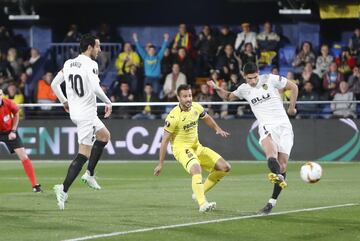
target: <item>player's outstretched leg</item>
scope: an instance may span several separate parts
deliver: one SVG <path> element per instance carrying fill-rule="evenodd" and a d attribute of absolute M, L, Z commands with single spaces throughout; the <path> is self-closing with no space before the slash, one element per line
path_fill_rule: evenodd
<path fill-rule="evenodd" d="M 208 176 L 204 183 L 204 191 L 205 193 L 209 191 L 212 188 L 224 177 L 228 174 L 231 169 L 231 167 L 229 163 L 227 162 L 222 158 L 216 162 L 214 169 Z"/>
<path fill-rule="evenodd" d="M 277 199 L 279 195 L 283 188 L 278 184 L 280 183 L 275 183 L 274 186 L 272 196 L 269 200 L 265 207 L 260 210 L 259 211 L 258 213 L 262 215 L 266 215 L 270 213 L 275 206 L 277 201 Z M 280 174 L 284 177 L 284 181 L 286 177 L 286 173 L 284 173 Z"/>
<path fill-rule="evenodd" d="M 272 157 L 268 158 L 268 166 L 271 172 L 271 173 L 268 174 L 268 178 L 271 183 L 278 184 L 282 188 L 286 188 L 287 186 L 287 184 L 284 177 L 280 172 L 280 166 L 278 162 L 275 157 Z"/>
<path fill-rule="evenodd" d="M 96 140 L 92 148 L 90 156 L 87 170 L 83 176 L 82 175 L 81 179 L 84 183 L 88 184 L 89 187 L 94 189 L 96 190 L 100 190 L 101 188 L 99 184 L 97 182 L 94 175 L 94 170 L 102 154 L 103 150 L 107 143 L 102 141 Z"/>

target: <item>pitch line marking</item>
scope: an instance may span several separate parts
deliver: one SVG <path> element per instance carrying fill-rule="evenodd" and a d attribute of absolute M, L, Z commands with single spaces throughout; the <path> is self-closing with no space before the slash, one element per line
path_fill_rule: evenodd
<path fill-rule="evenodd" d="M 187 227 L 197 225 L 223 222 L 236 220 L 240 220 L 261 217 L 270 216 L 274 216 L 286 214 L 315 211 L 320 210 L 337 208 L 355 206 L 360 205 L 357 203 L 349 203 L 347 204 L 342 204 L 338 205 L 326 206 L 311 208 L 300 209 L 294 210 L 277 212 L 266 215 L 261 215 L 257 214 L 253 215 L 241 216 L 228 218 L 224 218 L 204 221 L 187 223 L 162 226 L 148 228 L 138 229 L 127 231 L 115 232 L 111 233 L 94 235 L 81 237 L 72 239 L 62 240 L 65 241 L 74 241 L 93 240 L 93 239 L 109 237 L 126 235 L 128 234 L 148 232 L 156 230 L 172 229 L 174 228 Z"/>

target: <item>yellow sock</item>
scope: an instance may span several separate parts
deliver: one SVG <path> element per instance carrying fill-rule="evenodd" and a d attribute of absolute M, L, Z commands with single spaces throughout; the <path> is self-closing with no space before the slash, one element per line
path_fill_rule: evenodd
<path fill-rule="evenodd" d="M 192 176 L 192 188 L 193 192 L 195 195 L 196 199 L 198 202 L 199 206 L 200 206 L 205 203 L 206 199 L 205 198 L 204 189 L 204 185 L 202 182 L 202 175 L 200 174 L 196 174 Z"/>
<path fill-rule="evenodd" d="M 219 182 L 222 178 L 228 174 L 228 172 L 226 172 L 214 170 L 214 171 L 210 173 L 204 183 L 204 192 L 206 193 L 208 191 Z"/>

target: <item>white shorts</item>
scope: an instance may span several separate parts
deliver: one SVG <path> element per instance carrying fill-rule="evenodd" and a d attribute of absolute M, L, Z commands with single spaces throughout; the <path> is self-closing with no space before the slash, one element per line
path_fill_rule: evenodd
<path fill-rule="evenodd" d="M 90 120 L 76 120 L 72 119 L 73 123 L 77 126 L 78 142 L 80 144 L 89 145 L 93 145 L 94 141 L 96 140 L 95 133 L 102 128 L 105 127 L 104 123 L 96 116 L 94 119 Z"/>
<path fill-rule="evenodd" d="M 261 141 L 267 137 L 270 133 L 272 140 L 276 143 L 278 150 L 278 152 L 284 153 L 288 155 L 290 155 L 291 150 L 293 145 L 294 134 L 293 133 L 292 126 L 288 124 L 280 124 L 282 125 L 270 126 L 265 126 L 259 125 L 258 130 L 260 138 L 259 142 L 261 146 Z"/>

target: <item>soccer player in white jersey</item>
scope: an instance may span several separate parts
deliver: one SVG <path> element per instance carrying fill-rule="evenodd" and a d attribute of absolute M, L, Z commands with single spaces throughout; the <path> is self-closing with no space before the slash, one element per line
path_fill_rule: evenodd
<path fill-rule="evenodd" d="M 257 67 L 255 63 L 247 63 L 244 67 L 243 71 L 246 82 L 241 85 L 234 92 L 229 92 L 217 86 L 212 80 L 207 83 L 215 89 L 221 98 L 230 101 L 240 99 L 244 99 L 248 101 L 255 116 L 259 123 L 258 129 L 260 138 L 259 141 L 262 146 L 266 156 L 268 166 L 271 172 L 268 176 L 269 180 L 274 183 L 274 187 L 272 195 L 265 207 L 260 210 L 258 214 L 269 214 L 272 210 L 282 189 L 286 187 L 287 183 L 285 182 L 287 165 L 293 142 L 293 133 L 292 126 L 287 115 L 282 102 L 279 90 L 285 89 L 291 91 L 290 103 L 287 112 L 290 115 L 296 115 L 295 105 L 298 94 L 298 89 L 297 85 L 278 75 L 268 74 L 260 75 Z"/>
<path fill-rule="evenodd" d="M 77 57 L 66 61 L 62 70 L 56 76 L 51 85 L 52 88 L 60 101 L 64 106 L 65 110 L 70 113 L 70 118 L 77 127 L 79 150 L 77 155 L 70 165 L 65 179 L 63 184 L 55 185 L 54 189 L 58 203 L 59 208 L 63 210 L 68 196 L 67 191 L 81 170 L 86 161 L 89 160 L 87 169 L 81 180 L 90 187 L 97 190 L 101 189 L 94 176 L 94 170 L 102 153 L 105 146 L 110 139 L 110 133 L 101 120 L 97 117 L 97 111 L 96 96 L 106 104 L 105 109 L 105 118 L 109 117 L 112 111 L 112 107 L 111 102 L 100 87 L 98 73 L 98 64 L 94 61 L 101 50 L 99 39 L 89 34 L 85 34 L 80 41 L 80 48 L 81 54 Z M 65 80 L 67 99 L 63 94 L 60 86 Z"/>

